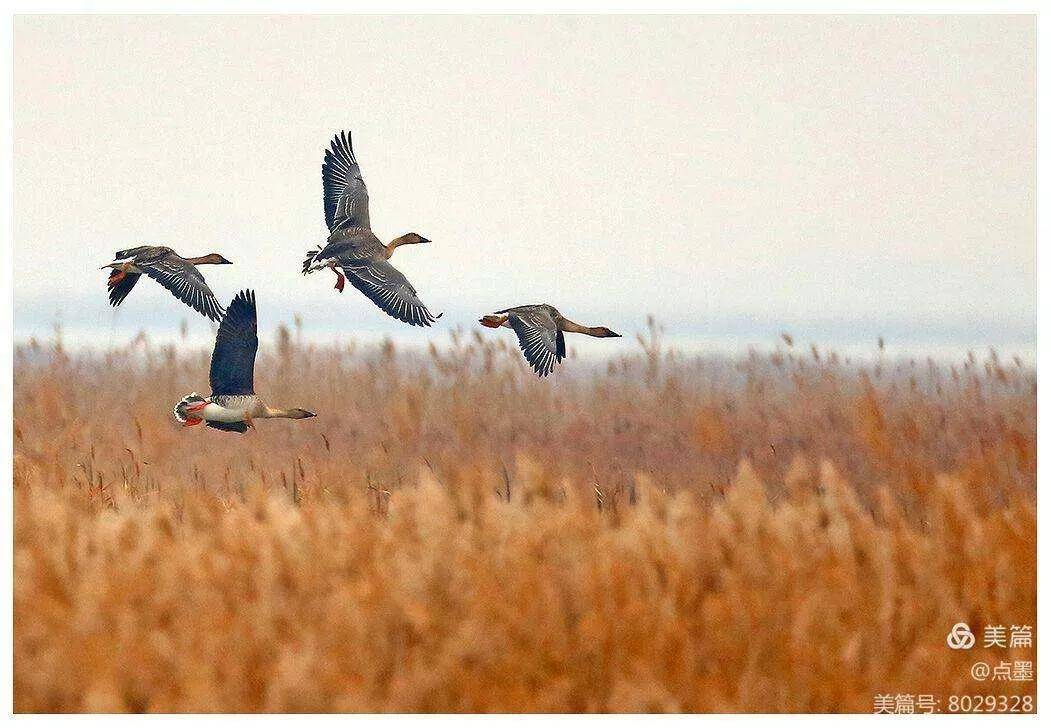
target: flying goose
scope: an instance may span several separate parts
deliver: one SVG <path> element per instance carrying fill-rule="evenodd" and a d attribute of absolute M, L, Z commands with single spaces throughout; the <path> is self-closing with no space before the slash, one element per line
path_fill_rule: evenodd
<path fill-rule="evenodd" d="M 253 419 L 270 418 L 301 419 L 315 417 L 315 413 L 301 408 L 281 409 L 268 407 L 254 392 L 254 365 L 258 346 L 256 301 L 254 291 L 245 290 L 234 298 L 220 324 L 210 366 L 210 385 L 213 393 L 207 398 L 194 392 L 180 400 L 173 410 L 175 418 L 186 427 L 206 422 L 206 426 L 221 430 L 243 433 L 250 427 L 254 427 Z"/>
<path fill-rule="evenodd" d="M 536 304 L 513 307 L 483 316 L 478 322 L 489 328 L 507 327 L 514 330 L 526 359 L 539 377 L 546 377 L 553 370 L 556 362 L 560 362 L 566 354 L 563 332 L 578 333 L 598 338 L 617 337 L 622 336 L 603 326 L 589 327 L 578 324 L 566 318 L 553 306 L 546 304 Z"/>
<path fill-rule="evenodd" d="M 404 275 L 388 262 L 396 247 L 403 245 L 429 243 L 428 239 L 414 232 L 403 235 L 384 245 L 370 229 L 368 192 L 352 148 L 351 137 L 347 131 L 335 136 L 326 152 L 322 170 L 325 218 L 330 234 L 325 245 L 308 252 L 302 270 L 304 275 L 327 267 L 337 275 L 336 289 L 342 293 L 346 279 L 388 315 L 414 326 L 429 326 L 442 315 L 434 316 L 420 299 L 415 289 Z"/>
<path fill-rule="evenodd" d="M 207 264 L 232 264 L 229 260 L 216 253 L 184 259 L 170 248 L 162 246 L 142 246 L 115 252 L 116 261 L 101 267 L 112 270 L 107 282 L 110 304 L 115 307 L 125 300 L 143 273 L 155 280 L 179 299 L 201 314 L 214 321 L 219 321 L 223 314 L 223 309 L 196 266 Z"/>

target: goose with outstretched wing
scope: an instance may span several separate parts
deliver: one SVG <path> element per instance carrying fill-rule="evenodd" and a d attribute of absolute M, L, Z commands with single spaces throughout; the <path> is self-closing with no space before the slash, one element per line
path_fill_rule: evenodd
<path fill-rule="evenodd" d="M 337 275 L 335 289 L 342 292 L 347 280 L 388 315 L 413 326 L 429 326 L 442 315 L 433 315 L 419 297 L 415 289 L 405 276 L 388 261 L 399 246 L 431 242 L 417 233 L 407 233 L 384 245 L 372 231 L 370 225 L 368 192 L 352 147 L 350 132 L 342 132 L 335 136 L 325 155 L 322 171 L 325 218 L 330 234 L 325 245 L 308 252 L 302 270 L 304 275 L 327 268 Z"/>
<path fill-rule="evenodd" d="M 508 308 L 482 317 L 478 323 L 490 328 L 508 327 L 514 330 L 526 360 L 539 377 L 545 377 L 553 371 L 555 364 L 562 361 L 567 352 L 563 332 L 578 333 L 598 338 L 621 337 L 605 326 L 583 326 L 563 317 L 559 311 L 549 304 L 536 304 Z"/>
<path fill-rule="evenodd" d="M 196 266 L 208 264 L 230 264 L 231 262 L 218 253 L 186 258 L 179 255 L 170 248 L 162 246 L 141 246 L 115 252 L 115 261 L 102 267 L 111 270 L 107 283 L 110 304 L 115 307 L 121 304 L 130 293 L 143 274 L 155 280 L 181 301 L 211 320 L 220 321 L 223 315 L 223 309 Z"/>
<path fill-rule="evenodd" d="M 209 427 L 221 430 L 243 433 L 253 426 L 253 420 L 274 418 L 301 419 L 316 417 L 315 413 L 301 408 L 282 409 L 269 407 L 254 391 L 254 366 L 258 347 L 256 299 L 254 292 L 246 290 L 238 294 L 230 305 L 220 324 L 211 361 L 209 377 L 212 394 L 206 398 L 194 392 L 180 400 L 172 412 L 176 419 L 186 427 L 204 423 Z"/>

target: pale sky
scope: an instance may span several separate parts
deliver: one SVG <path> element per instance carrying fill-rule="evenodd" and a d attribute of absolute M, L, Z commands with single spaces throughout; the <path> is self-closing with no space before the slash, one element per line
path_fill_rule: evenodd
<path fill-rule="evenodd" d="M 102 266 L 116 249 L 146 243 L 167 244 L 186 256 L 219 251 L 236 265 L 203 269 L 224 304 L 242 287 L 256 288 L 264 328 L 299 312 L 307 328 L 337 337 L 369 331 L 405 335 L 411 328 L 387 317 L 353 289 L 337 295 L 330 275 L 300 276 L 302 253 L 325 237 L 320 172 L 323 151 L 335 130 L 349 129 L 370 192 L 373 229 L 384 240 L 415 230 L 434 243 L 400 250 L 393 259 L 433 311 L 446 311 L 438 330 L 472 325 L 481 313 L 522 303 L 549 302 L 575 320 L 634 333 L 652 312 L 677 336 L 733 336 L 737 342 L 770 342 L 782 329 L 835 344 L 883 333 L 923 344 L 1035 345 L 1035 19 L 1025 16 L 720 16 L 683 17 L 454 17 L 23 16 L 15 19 L 15 339 L 40 331 L 57 318 L 73 331 L 119 338 L 125 330 L 174 330 L 183 319 L 207 337 L 208 323 L 145 279 L 116 313 L 107 304 Z"/>

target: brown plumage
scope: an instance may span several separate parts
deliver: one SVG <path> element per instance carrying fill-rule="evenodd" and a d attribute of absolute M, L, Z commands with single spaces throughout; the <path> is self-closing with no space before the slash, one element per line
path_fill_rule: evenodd
<path fill-rule="evenodd" d="M 337 275 L 335 288 L 342 293 L 347 280 L 387 314 L 411 325 L 428 326 L 439 317 L 430 313 L 407 278 L 389 262 L 394 250 L 402 245 L 427 243 L 431 241 L 416 233 L 407 233 L 384 245 L 370 229 L 368 193 L 347 132 L 342 132 L 333 139 L 322 168 L 325 218 L 330 232 L 326 245 L 308 252 L 302 268 L 303 275 L 327 268 Z"/>
<path fill-rule="evenodd" d="M 256 298 L 254 291 L 247 290 L 240 293 L 234 298 L 219 327 L 210 365 L 209 376 L 212 392 L 210 396 L 204 397 L 195 392 L 188 395 L 178 402 L 173 411 L 175 418 L 186 427 L 204 422 L 209 427 L 221 430 L 243 433 L 253 426 L 253 419 L 303 419 L 315 417 L 315 412 L 300 408 L 272 408 L 255 393 L 254 368 L 258 347 Z"/>
<path fill-rule="evenodd" d="M 107 280 L 110 304 L 115 307 L 125 300 L 143 273 L 155 280 L 180 300 L 213 321 L 221 321 L 223 314 L 222 307 L 198 270 L 196 266 L 210 264 L 230 264 L 231 262 L 218 253 L 186 258 L 179 255 L 170 248 L 162 246 L 142 246 L 116 252 L 114 261 L 101 269 L 113 269 Z"/>
<path fill-rule="evenodd" d="M 526 359 L 539 377 L 546 377 L 565 356 L 566 352 L 563 332 L 578 333 L 598 338 L 621 337 L 605 326 L 590 327 L 578 324 L 564 317 L 559 311 L 549 304 L 537 304 L 513 307 L 483 316 L 478 322 L 489 328 L 507 327 L 514 330 Z"/>

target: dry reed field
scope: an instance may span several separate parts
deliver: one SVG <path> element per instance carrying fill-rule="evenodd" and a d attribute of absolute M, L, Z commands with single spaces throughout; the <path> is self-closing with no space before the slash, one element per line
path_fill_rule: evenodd
<path fill-rule="evenodd" d="M 169 410 L 191 388 L 207 394 L 208 352 L 185 354 L 141 342 L 104 354 L 74 354 L 55 344 L 24 345 L 15 352 L 14 497 L 14 698 L 17 711 L 872 711 L 876 693 L 1034 693 L 1034 682 L 975 685 L 967 671 L 975 659 L 1036 659 L 1032 650 L 947 650 L 945 636 L 953 623 L 1036 625 L 1036 375 L 1030 368 L 989 355 L 950 365 L 874 359 L 862 364 L 785 340 L 733 361 L 665 351 L 656 327 L 639 339 L 640 352 L 597 365 L 575 358 L 547 381 L 531 376 L 510 338 L 459 333 L 427 353 L 384 347 L 307 346 L 285 329 L 260 350 L 256 384 L 275 401 L 296 403 L 320 413 L 305 423 L 264 422 L 244 436 L 175 425 Z"/>

